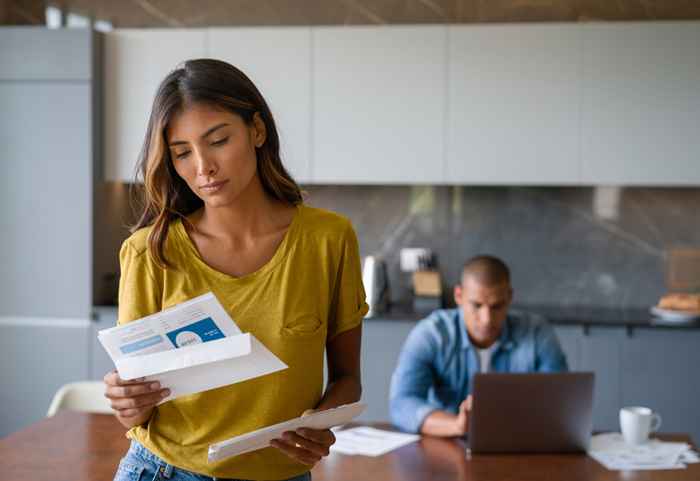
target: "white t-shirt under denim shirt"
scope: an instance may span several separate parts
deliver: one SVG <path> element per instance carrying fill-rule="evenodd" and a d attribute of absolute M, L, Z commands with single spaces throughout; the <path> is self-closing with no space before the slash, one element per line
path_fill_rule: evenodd
<path fill-rule="evenodd" d="M 497 349 L 499 345 L 499 341 L 497 341 L 487 348 L 483 349 L 477 349 L 479 362 L 479 373 L 486 373 L 490 371 L 490 367 L 492 355 Z"/>

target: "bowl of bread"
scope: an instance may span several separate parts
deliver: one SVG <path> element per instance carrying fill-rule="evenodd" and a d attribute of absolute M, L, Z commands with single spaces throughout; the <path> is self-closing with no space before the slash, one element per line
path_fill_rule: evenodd
<path fill-rule="evenodd" d="M 670 293 L 663 296 L 657 305 L 651 308 L 651 312 L 659 321 L 670 323 L 694 323 L 700 320 L 700 294 L 684 293 Z"/>

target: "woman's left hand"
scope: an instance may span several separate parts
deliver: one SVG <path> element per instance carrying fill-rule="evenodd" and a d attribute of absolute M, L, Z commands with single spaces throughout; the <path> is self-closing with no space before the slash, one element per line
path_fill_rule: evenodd
<path fill-rule="evenodd" d="M 294 431 L 288 431 L 283 433 L 282 437 L 271 441 L 271 445 L 284 453 L 291 458 L 303 464 L 313 466 L 319 462 L 322 458 L 328 455 L 330 446 L 335 443 L 336 438 L 330 429 L 320 430 L 306 428 L 301 428 Z M 308 411 L 303 414 L 308 415 Z"/>

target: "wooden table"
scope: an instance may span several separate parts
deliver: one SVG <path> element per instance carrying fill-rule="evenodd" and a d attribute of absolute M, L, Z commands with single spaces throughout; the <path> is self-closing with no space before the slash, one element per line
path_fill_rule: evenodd
<path fill-rule="evenodd" d="M 700 481 L 700 464 L 690 465 L 686 470 L 623 472 L 608 471 L 586 455 L 480 455 L 467 458 L 461 441 L 427 438 L 377 458 L 332 454 L 313 469 L 313 481 L 347 481 L 370 480 L 393 481 L 468 481 L 527 481 L 531 480 L 604 481 L 621 480 L 630 481 L 663 480 L 684 481 Z M 52 418 L 45 419 L 21 431 L 0 440 L 0 481 L 112 481 L 119 460 L 127 450 L 129 441 L 124 437 L 125 429 L 110 415 L 62 412 Z M 690 441 L 685 435 L 665 435 L 664 439 Z"/>

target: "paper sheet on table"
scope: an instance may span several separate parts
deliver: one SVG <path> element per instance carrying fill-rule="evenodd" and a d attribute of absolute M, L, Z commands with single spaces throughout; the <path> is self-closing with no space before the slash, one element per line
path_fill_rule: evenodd
<path fill-rule="evenodd" d="M 652 470 L 681 469 L 685 468 L 686 458 L 692 462 L 694 454 L 688 443 L 666 442 L 653 439 L 644 444 L 637 446 L 631 446 L 626 443 L 620 433 L 606 433 L 593 436 L 588 454 L 597 461 L 610 470 Z"/>
<path fill-rule="evenodd" d="M 208 455 L 209 462 L 215 461 L 261 449 L 269 446 L 271 440 L 278 438 L 286 431 L 293 431 L 303 427 L 315 429 L 326 429 L 346 423 L 358 416 L 365 410 L 366 405 L 361 402 L 357 402 L 318 412 L 273 425 L 220 442 L 210 445 Z"/>
<path fill-rule="evenodd" d="M 335 432 L 336 438 L 336 443 L 331 446 L 331 451 L 349 455 L 380 456 L 405 445 L 410 444 L 419 440 L 421 436 L 417 435 L 387 431 L 369 427 L 357 427 L 349 429 Z"/>
<path fill-rule="evenodd" d="M 129 380 L 144 377 L 148 380 L 157 380 L 172 393 L 160 403 L 182 396 L 240 382 L 287 368 L 288 367 L 252 335 L 242 333 L 212 293 L 208 293 L 157 313 L 129 323 L 100 331 L 97 337 L 112 359 L 122 379 Z"/>

